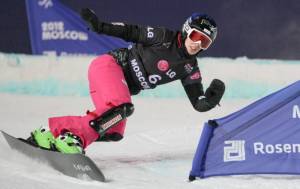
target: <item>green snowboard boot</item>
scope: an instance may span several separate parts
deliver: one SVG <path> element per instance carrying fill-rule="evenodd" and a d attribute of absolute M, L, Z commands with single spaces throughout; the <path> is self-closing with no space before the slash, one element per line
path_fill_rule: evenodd
<path fill-rule="evenodd" d="M 40 147 L 44 149 L 53 150 L 54 145 L 55 141 L 54 135 L 50 132 L 51 131 L 46 129 L 42 127 L 40 128 L 35 130 L 31 133 L 31 137 L 28 138 L 27 141 L 33 143 L 35 145 Z"/>
<path fill-rule="evenodd" d="M 55 139 L 55 146 L 58 151 L 63 153 L 74 154 L 84 154 L 84 152 L 81 140 L 79 137 L 74 135 L 70 132 L 66 132 Z"/>

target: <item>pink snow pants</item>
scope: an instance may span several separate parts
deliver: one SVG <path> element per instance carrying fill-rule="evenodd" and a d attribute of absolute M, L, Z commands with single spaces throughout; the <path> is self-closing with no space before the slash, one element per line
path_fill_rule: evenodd
<path fill-rule="evenodd" d="M 89 126 L 89 121 L 94 119 L 99 116 L 103 113 L 112 108 L 120 105 L 124 103 L 131 103 L 131 96 L 123 74 L 122 68 L 117 64 L 115 59 L 111 56 L 106 54 L 107 55 L 102 55 L 93 60 L 89 67 L 88 74 L 90 94 L 95 107 L 94 111 L 83 116 L 71 116 L 55 117 L 49 118 L 49 126 L 50 130 L 55 137 L 59 136 L 62 132 L 69 131 L 76 135 L 80 137 L 83 143 L 84 148 L 93 142 L 98 139 L 99 135 L 94 129 Z M 107 133 L 120 133 L 123 137 L 126 123 L 126 119 L 117 125 L 108 130 Z"/>

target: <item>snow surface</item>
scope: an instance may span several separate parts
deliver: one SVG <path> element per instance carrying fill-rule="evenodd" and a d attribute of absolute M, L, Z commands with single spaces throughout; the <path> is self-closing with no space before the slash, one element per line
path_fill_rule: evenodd
<path fill-rule="evenodd" d="M 103 172 L 109 182 L 104 183 L 81 180 L 66 176 L 42 163 L 33 160 L 10 149 L 1 135 L 0 137 L 0 189 L 12 189 L 16 188 L 29 189 L 63 189 L 70 188 L 75 189 L 80 188 L 135 189 L 187 189 L 191 188 L 220 189 L 282 189 L 295 189 L 300 187 L 300 176 L 292 176 L 254 175 L 214 177 L 188 182 L 188 176 L 191 169 L 193 157 L 195 152 L 204 122 L 210 119 L 220 118 L 244 107 L 258 98 L 256 93 L 253 98 L 240 98 L 228 95 L 222 102 L 220 106 L 206 113 L 199 113 L 194 111 L 187 98 L 162 98 L 132 97 L 135 105 L 135 113 L 129 118 L 125 137 L 122 141 L 113 143 L 94 143 L 88 147 L 87 154 Z M 35 82 L 21 94 L 17 89 L 0 92 L 0 129 L 19 137 L 28 137 L 32 130 L 42 125 L 47 125 L 47 119 L 52 116 L 73 115 L 83 115 L 87 109 L 93 110 L 93 106 L 89 97 L 84 95 L 78 95 L 78 91 L 73 94 L 61 93 L 53 95 L 49 93 L 39 93 L 31 90 Z M 228 59 L 215 70 L 217 59 L 205 59 L 207 62 L 204 74 L 208 75 L 210 71 L 218 77 L 222 71 L 225 80 L 233 81 L 229 78 L 238 77 L 238 81 L 244 79 L 255 84 L 261 82 L 270 84 L 277 89 L 293 82 L 300 74 L 300 63 L 287 63 L 284 67 L 284 61 L 277 61 L 267 64 L 257 64 L 248 59 L 234 60 Z M 57 64 L 45 63 L 45 57 L 30 57 L 32 65 L 29 60 L 25 63 L 23 58 L 16 66 L 13 59 L 13 64 L 0 56 L 0 83 L 8 83 L 13 80 L 18 81 L 38 81 L 46 78 L 53 77 L 62 82 L 77 82 L 76 75 L 83 80 L 87 63 L 79 65 L 83 58 L 78 58 L 75 62 L 73 67 L 66 66 L 67 63 Z M 241 69 L 241 74 L 236 76 L 233 68 L 237 66 Z M 52 86 L 45 88 L 49 91 L 60 89 Z M 269 75 L 264 74 L 265 70 L 270 70 Z M 250 74 L 257 73 L 256 77 Z M 240 64 L 234 64 L 237 60 Z M 277 77 L 281 74 L 281 80 Z M 50 83 L 42 83 L 46 85 Z"/>
<path fill-rule="evenodd" d="M 221 107 L 206 113 L 198 113 L 193 110 L 187 100 L 181 99 L 157 99 L 133 98 L 137 109 L 128 122 L 125 139 L 116 143 L 93 143 L 87 150 L 87 155 L 92 158 L 108 179 L 107 183 L 85 181 L 66 176 L 43 164 L 28 158 L 10 149 L 7 145 L 2 136 L 0 136 L 0 189 L 20 188 L 27 189 L 51 189 L 68 188 L 77 189 L 86 187 L 91 188 L 123 189 L 152 189 L 156 188 L 163 189 L 201 188 L 212 189 L 229 189 L 254 188 L 259 189 L 299 188 L 300 177 L 294 176 L 240 176 L 214 177 L 188 182 L 188 177 L 194 153 L 197 146 L 203 123 L 208 119 L 222 117 L 247 105 L 250 100 L 225 100 Z M 80 115 L 83 110 L 93 107 L 88 97 L 52 97 L 0 94 L 0 108 L 1 122 L 0 129 L 18 137 L 27 137 L 34 128 L 46 123 L 49 116 L 70 115 Z"/>

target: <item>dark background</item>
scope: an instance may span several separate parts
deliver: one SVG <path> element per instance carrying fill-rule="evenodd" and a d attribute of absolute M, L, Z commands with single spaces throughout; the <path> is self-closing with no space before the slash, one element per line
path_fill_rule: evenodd
<path fill-rule="evenodd" d="M 94 9 L 98 16 L 105 21 L 120 21 L 133 24 L 149 25 L 154 26 L 164 26 L 175 30 L 180 29 L 186 18 L 194 12 L 204 12 L 212 16 L 216 21 L 218 25 L 218 36 L 215 42 L 211 48 L 202 54 L 202 56 L 219 57 L 230 57 L 232 58 L 244 56 L 251 58 L 290 59 L 300 59 L 300 4 L 298 0 L 197 0 L 135 0 L 129 0 L 123 1 L 119 0 L 61 0 L 61 2 L 77 12 L 84 7 L 88 7 Z M 25 1 L 19 0 L 7 0 L 1 3 L 0 10 L 0 51 L 2 52 L 31 54 L 31 50 L 26 12 Z"/>

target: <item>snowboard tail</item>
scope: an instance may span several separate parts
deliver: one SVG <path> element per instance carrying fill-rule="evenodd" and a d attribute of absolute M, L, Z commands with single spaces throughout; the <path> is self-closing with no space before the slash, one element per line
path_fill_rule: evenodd
<path fill-rule="evenodd" d="M 65 154 L 58 152 L 42 149 L 29 144 L 23 140 L 21 140 L 10 135 L 3 131 L 1 131 L 4 137 L 11 148 L 16 150 L 22 153 L 31 158 L 36 159 L 42 162 L 46 162 L 49 166 L 57 170 L 66 175 L 77 178 L 85 180 L 94 180 L 102 182 L 105 182 L 105 177 L 101 171 L 96 165 L 89 157 L 82 154 Z"/>

